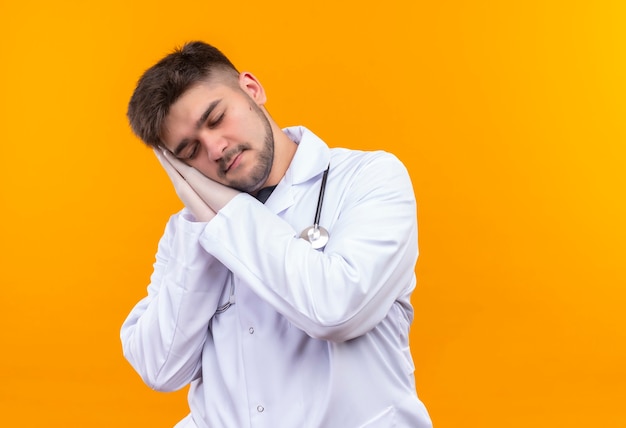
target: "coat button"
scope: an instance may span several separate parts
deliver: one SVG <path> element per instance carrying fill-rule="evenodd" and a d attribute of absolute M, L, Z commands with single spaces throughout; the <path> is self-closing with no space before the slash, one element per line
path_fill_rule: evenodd
<path fill-rule="evenodd" d="M 258 412 L 262 412 L 264 411 L 264 407 L 260 405 L 258 407 L 257 405 L 257 410 Z"/>
<path fill-rule="evenodd" d="M 249 333 L 252 334 L 254 333 L 254 328 L 252 327 L 249 328 Z"/>

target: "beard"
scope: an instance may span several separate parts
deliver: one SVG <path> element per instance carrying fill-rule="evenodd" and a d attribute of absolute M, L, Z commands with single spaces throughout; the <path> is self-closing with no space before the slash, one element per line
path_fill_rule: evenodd
<path fill-rule="evenodd" d="M 234 179 L 228 182 L 228 186 L 247 193 L 253 193 L 259 190 L 265 183 L 269 175 L 273 165 L 274 153 L 274 141 L 273 132 L 269 121 L 260 108 L 255 104 L 251 103 L 251 105 L 263 122 L 264 126 L 263 146 L 258 156 L 256 165 L 253 167 L 248 176 L 238 179 Z M 240 144 L 232 153 L 224 157 L 224 163 L 226 164 L 235 156 L 251 147 L 249 144 Z M 225 165 L 224 167 L 219 174 L 221 178 L 226 179 Z"/>

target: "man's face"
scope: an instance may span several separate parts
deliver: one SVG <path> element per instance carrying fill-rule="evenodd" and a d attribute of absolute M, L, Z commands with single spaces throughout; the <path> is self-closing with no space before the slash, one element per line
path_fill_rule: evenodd
<path fill-rule="evenodd" d="M 274 154 L 274 141 L 271 126 L 268 119 L 254 99 L 256 93 L 245 85 L 228 84 L 216 77 L 208 82 L 203 82 L 191 87 L 172 105 L 165 119 L 162 135 L 163 145 L 177 157 L 198 170 L 208 177 L 218 182 L 245 192 L 251 193 L 260 189 L 266 181 L 272 167 Z"/>

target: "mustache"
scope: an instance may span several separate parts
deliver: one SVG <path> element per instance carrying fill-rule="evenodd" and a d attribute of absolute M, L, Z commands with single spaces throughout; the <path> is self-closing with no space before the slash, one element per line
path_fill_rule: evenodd
<path fill-rule="evenodd" d="M 220 160 L 220 166 L 221 170 L 225 173 L 229 167 L 233 159 L 238 155 L 245 150 L 250 147 L 246 144 L 239 144 L 239 145 L 231 149 L 224 153 L 224 154 Z"/>

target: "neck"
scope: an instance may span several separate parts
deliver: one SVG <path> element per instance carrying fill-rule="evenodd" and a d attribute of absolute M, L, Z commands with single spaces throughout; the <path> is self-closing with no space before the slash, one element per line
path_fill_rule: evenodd
<path fill-rule="evenodd" d="M 296 143 L 291 140 L 272 120 L 271 123 L 274 139 L 274 156 L 272 168 L 264 186 L 265 187 L 277 185 L 283 177 L 289 167 L 298 147 Z"/>

